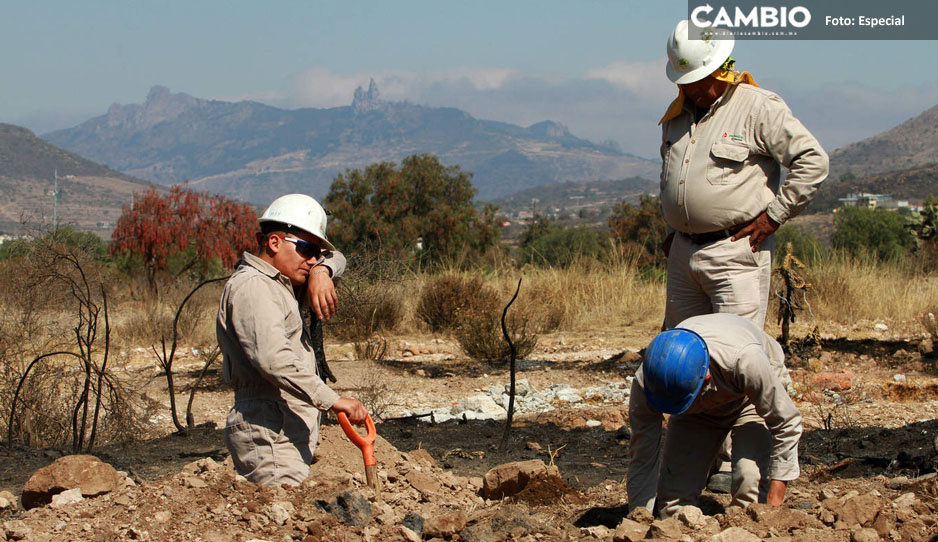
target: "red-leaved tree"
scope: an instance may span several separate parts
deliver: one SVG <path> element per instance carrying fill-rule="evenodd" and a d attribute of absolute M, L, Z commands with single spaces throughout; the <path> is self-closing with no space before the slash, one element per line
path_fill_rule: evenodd
<path fill-rule="evenodd" d="M 231 267 L 237 260 L 242 251 L 252 248 L 256 229 L 256 212 L 249 206 L 232 200 L 224 196 L 194 191 L 185 186 L 176 185 L 164 196 L 152 188 L 143 193 L 135 195 L 132 205 L 124 207 L 112 234 L 110 250 L 112 254 L 130 254 L 141 259 L 151 287 L 155 287 L 156 273 L 167 270 L 171 259 L 185 254 L 188 258 L 180 263 L 180 273 L 197 266 L 204 271 L 216 258 L 226 267 Z"/>

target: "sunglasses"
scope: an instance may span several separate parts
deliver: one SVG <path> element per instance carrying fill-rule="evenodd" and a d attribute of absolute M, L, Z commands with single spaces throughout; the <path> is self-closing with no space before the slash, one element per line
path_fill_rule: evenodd
<path fill-rule="evenodd" d="M 277 235 L 275 236 L 286 241 L 295 244 L 296 252 L 307 259 L 318 258 L 321 256 L 322 252 L 321 248 L 314 243 L 294 238 L 289 238 Z"/>

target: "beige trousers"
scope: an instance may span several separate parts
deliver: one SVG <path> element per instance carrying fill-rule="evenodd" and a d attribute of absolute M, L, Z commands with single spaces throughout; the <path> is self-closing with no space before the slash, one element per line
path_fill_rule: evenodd
<path fill-rule="evenodd" d="M 693 415 L 672 416 L 668 424 L 657 490 L 657 505 L 661 518 L 667 518 L 677 512 L 681 506 L 697 505 L 699 495 L 706 485 L 709 471 L 721 446 L 728 434 L 732 434 L 732 477 L 731 492 L 733 503 L 744 506 L 757 502 L 764 502 L 769 482 L 766 475 L 772 447 L 772 438 L 762 419 L 750 403 L 737 417 L 718 419 L 711 416 Z"/>
<path fill-rule="evenodd" d="M 252 482 L 265 486 L 298 485 L 308 477 L 318 437 L 318 411 L 312 410 L 316 418 L 312 428 L 282 399 L 259 398 L 237 399 L 227 417 L 224 438 L 237 472 Z"/>
<path fill-rule="evenodd" d="M 705 245 L 694 244 L 684 235 L 676 233 L 671 244 L 667 267 L 667 283 L 665 327 L 670 329 L 689 317 L 705 314 L 726 312 L 739 315 L 750 320 L 760 327 L 764 325 L 767 310 L 775 240 L 774 235 L 769 237 L 754 254 L 747 237 L 733 242 L 729 238 Z"/>

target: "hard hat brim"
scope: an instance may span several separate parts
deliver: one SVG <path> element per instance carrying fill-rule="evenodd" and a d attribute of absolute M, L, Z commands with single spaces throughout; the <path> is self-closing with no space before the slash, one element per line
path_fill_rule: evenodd
<path fill-rule="evenodd" d="M 285 225 L 289 228 L 300 230 L 312 234 L 321 244 L 323 249 L 330 251 L 336 251 L 336 247 L 324 237 L 314 232 L 312 232 L 305 228 L 292 224 L 273 219 L 262 218 L 257 219 L 259 224 L 267 222 L 279 222 Z"/>
<path fill-rule="evenodd" d="M 734 47 L 735 41 L 735 37 L 728 37 L 717 41 L 710 61 L 696 69 L 689 72 L 680 72 L 676 70 L 671 66 L 670 62 L 666 62 L 666 74 L 669 80 L 677 84 L 689 84 L 703 79 L 718 69 L 729 57 Z"/>

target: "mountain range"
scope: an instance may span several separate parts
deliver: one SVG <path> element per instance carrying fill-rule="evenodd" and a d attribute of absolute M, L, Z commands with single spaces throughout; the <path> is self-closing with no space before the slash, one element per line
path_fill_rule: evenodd
<path fill-rule="evenodd" d="M 57 147 L 39 138 L 28 129 L 8 124 L 0 124 L 0 228 L 0 232 L 19 232 L 24 223 L 31 228 L 51 227 L 56 218 L 59 224 L 70 224 L 81 230 L 107 235 L 114 226 L 122 205 L 130 203 L 134 193 L 146 190 L 151 184 L 93 162 Z M 58 173 L 58 205 L 54 200 L 56 189 L 55 174 Z"/>
<path fill-rule="evenodd" d="M 891 129 L 871 137 L 840 148 L 830 153 L 831 161 L 831 178 L 839 179 L 846 174 L 853 178 L 862 178 L 889 172 L 906 170 L 938 163 L 938 105 L 931 108 Z"/>
<path fill-rule="evenodd" d="M 134 176 L 167 185 L 188 181 L 193 188 L 219 193 L 257 204 L 265 204 L 281 193 L 300 191 L 323 197 L 336 174 L 348 168 L 361 168 L 378 161 L 396 161 L 415 153 L 435 153 L 445 165 L 456 165 L 473 174 L 478 199 L 491 199 L 532 187 L 556 182 L 622 178 L 636 176 L 656 178 L 660 164 L 573 136 L 562 124 L 546 121 L 525 127 L 494 121 L 480 120 L 459 109 L 383 101 L 373 80 L 368 89 L 357 88 L 351 105 L 325 109 L 310 108 L 287 110 L 249 101 L 233 102 L 200 99 L 159 86 L 151 89 L 144 104 L 112 105 L 105 115 L 93 118 L 75 127 L 43 135 L 49 142 Z"/>

